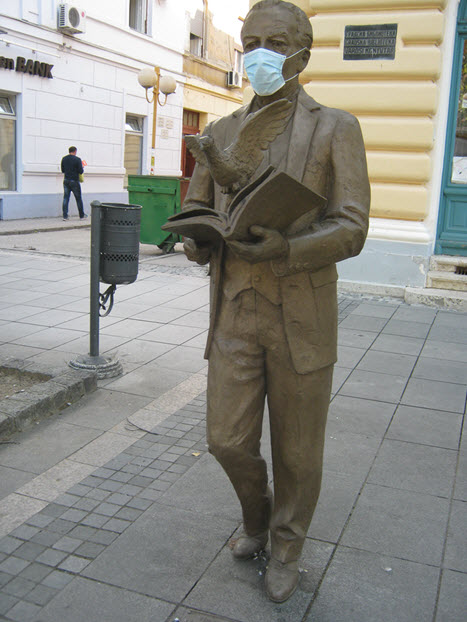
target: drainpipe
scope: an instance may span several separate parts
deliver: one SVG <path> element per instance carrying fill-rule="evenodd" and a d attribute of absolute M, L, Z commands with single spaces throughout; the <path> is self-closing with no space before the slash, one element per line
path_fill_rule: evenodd
<path fill-rule="evenodd" d="M 203 0 L 203 56 L 206 60 L 208 57 L 208 37 L 209 31 L 208 27 L 209 23 L 209 17 L 208 0 Z"/>

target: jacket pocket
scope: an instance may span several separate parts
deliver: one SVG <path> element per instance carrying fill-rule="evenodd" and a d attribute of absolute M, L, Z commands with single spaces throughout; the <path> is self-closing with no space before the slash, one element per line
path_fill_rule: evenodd
<path fill-rule="evenodd" d="M 313 288 L 318 288 L 327 284 L 336 282 L 338 277 L 337 270 L 335 264 L 331 264 L 315 272 L 310 272 L 309 277 Z"/>

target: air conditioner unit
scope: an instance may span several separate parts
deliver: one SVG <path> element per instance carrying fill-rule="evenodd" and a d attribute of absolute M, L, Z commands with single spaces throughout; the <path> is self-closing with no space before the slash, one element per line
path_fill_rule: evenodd
<path fill-rule="evenodd" d="M 232 88 L 241 88 L 242 84 L 242 76 L 239 72 L 231 70 L 233 71 L 227 71 L 227 87 Z"/>
<path fill-rule="evenodd" d="M 86 13 L 85 11 L 67 3 L 60 3 L 58 7 L 58 29 L 68 34 L 72 34 L 85 33 L 86 29 Z"/>

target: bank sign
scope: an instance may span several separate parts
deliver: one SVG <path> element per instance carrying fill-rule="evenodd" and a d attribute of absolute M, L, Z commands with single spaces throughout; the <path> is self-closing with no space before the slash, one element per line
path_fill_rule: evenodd
<path fill-rule="evenodd" d="M 0 69 L 4 69 L 37 76 L 50 79 L 54 78 L 51 72 L 53 66 L 47 63 L 36 61 L 18 56 L 16 59 L 0 56 Z"/>

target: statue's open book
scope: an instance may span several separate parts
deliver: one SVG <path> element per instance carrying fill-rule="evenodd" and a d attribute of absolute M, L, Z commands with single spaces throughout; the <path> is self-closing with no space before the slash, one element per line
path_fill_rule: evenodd
<path fill-rule="evenodd" d="M 271 166 L 259 177 L 235 195 L 226 213 L 217 211 L 208 207 L 194 206 L 170 217 L 161 229 L 194 239 L 199 242 L 214 241 L 220 239 L 246 241 L 253 237 L 249 231 L 251 226 L 258 225 L 284 232 L 289 225 L 308 212 L 315 210 L 317 217 L 326 200 L 285 172 L 278 172 Z"/>

